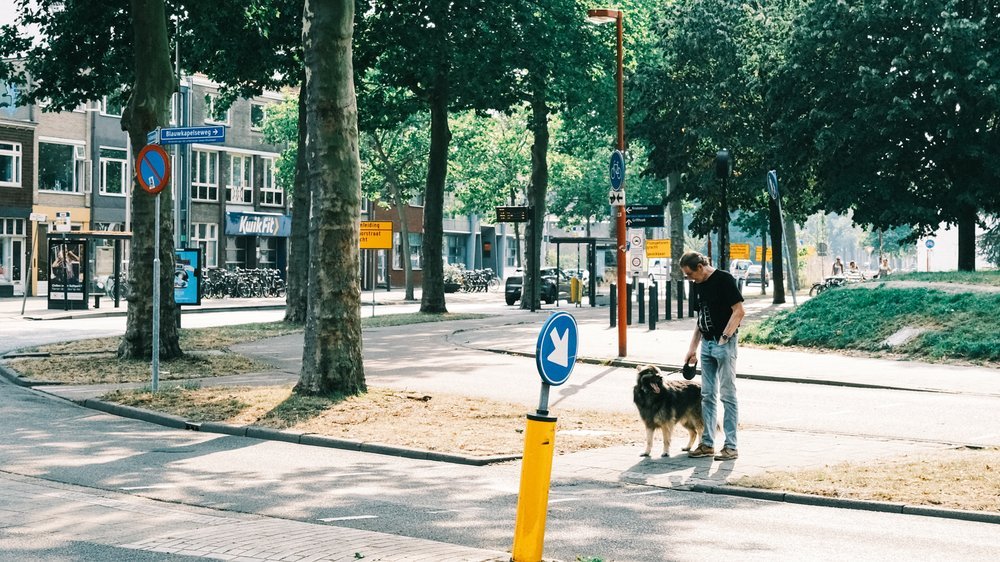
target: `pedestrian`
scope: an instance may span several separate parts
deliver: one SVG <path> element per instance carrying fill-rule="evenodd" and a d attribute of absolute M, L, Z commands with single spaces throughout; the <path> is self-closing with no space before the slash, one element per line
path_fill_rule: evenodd
<path fill-rule="evenodd" d="M 892 272 L 888 262 L 888 258 L 882 258 L 880 261 L 880 266 L 878 272 L 878 278 L 883 279 Z"/>
<path fill-rule="evenodd" d="M 745 314 L 742 295 L 733 276 L 727 272 L 712 267 L 704 256 L 696 252 L 688 252 L 681 257 L 680 264 L 683 273 L 694 282 L 693 298 L 698 315 L 698 320 L 684 364 L 697 363 L 699 343 L 702 378 L 702 413 L 704 428 L 701 443 L 697 448 L 689 452 L 689 456 L 697 458 L 713 456 L 717 460 L 734 460 L 738 457 L 737 448 L 738 410 L 735 381 L 735 364 L 737 357 L 738 328 Z M 716 418 L 717 402 L 720 397 L 724 408 L 723 428 L 725 439 L 723 449 L 716 455 L 714 447 L 714 433 L 717 426 Z"/>
<path fill-rule="evenodd" d="M 832 270 L 832 276 L 844 276 L 844 265 L 839 255 L 835 260 Z"/>

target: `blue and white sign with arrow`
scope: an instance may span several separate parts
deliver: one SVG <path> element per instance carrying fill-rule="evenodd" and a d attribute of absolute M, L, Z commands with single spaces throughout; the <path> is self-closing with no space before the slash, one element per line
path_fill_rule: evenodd
<path fill-rule="evenodd" d="M 616 149 L 612 154 L 609 165 L 609 174 L 611 186 L 611 189 L 616 192 L 621 191 L 625 178 L 625 163 L 623 153 Z"/>
<path fill-rule="evenodd" d="M 164 145 L 221 142 L 225 142 L 226 132 L 226 126 L 208 126 L 165 128 L 159 129 L 159 144 Z"/>
<path fill-rule="evenodd" d="M 575 319 L 572 315 L 566 312 L 556 312 L 547 319 L 538 337 L 536 349 L 536 363 L 540 376 L 544 382 L 554 386 L 562 385 L 568 378 L 576 362 L 578 345 L 578 331 Z"/>

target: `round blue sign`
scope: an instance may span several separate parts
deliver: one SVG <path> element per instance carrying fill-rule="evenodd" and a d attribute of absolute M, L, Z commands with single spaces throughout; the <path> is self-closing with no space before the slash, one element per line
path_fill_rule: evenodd
<path fill-rule="evenodd" d="M 929 239 L 925 241 L 925 246 L 929 249 L 934 248 L 935 244 L 935 242 L 933 239 Z"/>
<path fill-rule="evenodd" d="M 621 151 L 615 150 L 612 154 L 610 161 L 609 169 L 610 181 L 612 190 L 616 192 L 621 190 L 624 184 L 625 174 L 625 163 L 623 154 Z"/>
<path fill-rule="evenodd" d="M 538 337 L 536 349 L 536 366 L 541 377 L 544 382 L 554 386 L 562 385 L 568 378 L 574 367 L 577 355 L 578 343 L 578 333 L 575 318 L 567 312 L 556 312 L 551 315 L 544 324 Z"/>
<path fill-rule="evenodd" d="M 777 200 L 779 196 L 778 181 L 775 169 L 767 172 L 767 185 L 769 193 L 772 199 Z"/>

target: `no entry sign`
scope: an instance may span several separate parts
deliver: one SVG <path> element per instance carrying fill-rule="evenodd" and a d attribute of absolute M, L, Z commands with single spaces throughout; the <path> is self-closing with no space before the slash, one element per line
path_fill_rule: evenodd
<path fill-rule="evenodd" d="M 150 144 L 140 150 L 137 159 L 137 177 L 140 187 L 152 195 L 156 195 L 166 187 L 170 180 L 170 160 L 165 150 L 160 145 Z"/>

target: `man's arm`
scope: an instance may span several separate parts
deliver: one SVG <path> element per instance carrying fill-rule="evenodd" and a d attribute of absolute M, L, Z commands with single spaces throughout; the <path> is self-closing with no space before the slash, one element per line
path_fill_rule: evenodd
<path fill-rule="evenodd" d="M 729 321 L 723 331 L 723 337 L 725 337 L 728 342 L 739 327 L 741 322 L 745 315 L 745 310 L 742 302 L 737 302 L 732 307 L 732 314 Z"/>

